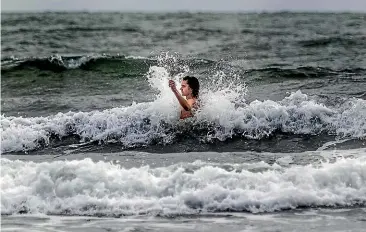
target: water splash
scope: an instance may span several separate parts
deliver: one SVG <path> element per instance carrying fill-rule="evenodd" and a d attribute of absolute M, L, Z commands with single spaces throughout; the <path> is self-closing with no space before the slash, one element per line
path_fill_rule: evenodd
<path fill-rule="evenodd" d="M 174 143 L 175 138 L 186 131 L 194 134 L 197 140 L 203 142 L 224 141 L 235 136 L 251 139 L 260 139 L 273 135 L 277 131 L 296 134 L 318 135 L 322 133 L 339 136 L 339 138 L 364 138 L 366 134 L 366 104 L 364 99 L 350 99 L 340 107 L 332 108 L 320 103 L 299 91 L 292 93 L 281 101 L 263 100 L 246 103 L 245 98 L 247 88 L 242 78 L 232 73 L 214 69 L 214 75 L 205 78 L 198 76 L 201 83 L 200 100 L 201 106 L 193 119 L 179 121 L 179 104 L 168 85 L 168 79 L 176 80 L 178 89 L 181 77 L 190 72 L 189 67 L 184 64 L 180 65 L 177 57 L 166 55 L 160 57 L 160 63 L 171 68 L 159 66 L 151 66 L 146 74 L 147 82 L 156 93 L 155 98 L 148 102 L 133 103 L 131 106 L 114 108 L 101 111 L 60 113 L 46 117 L 39 117 L 29 118 L 1 116 L 1 151 L 5 152 L 34 150 L 49 145 L 52 137 L 63 138 L 69 136 L 77 136 L 81 142 L 89 141 L 118 142 L 124 147 L 147 146 L 151 144 L 165 144 Z"/>

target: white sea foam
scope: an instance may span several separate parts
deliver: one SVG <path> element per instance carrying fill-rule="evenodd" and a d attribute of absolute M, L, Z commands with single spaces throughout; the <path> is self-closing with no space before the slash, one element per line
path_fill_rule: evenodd
<path fill-rule="evenodd" d="M 62 56 L 58 54 L 56 54 L 44 59 L 48 59 L 51 63 L 55 63 L 68 69 L 76 69 L 87 63 L 92 60 L 96 60 L 105 58 L 105 59 L 117 57 L 128 59 L 133 59 L 138 60 L 136 59 L 152 60 L 152 58 L 148 58 L 139 56 L 124 56 L 116 55 L 118 56 L 113 56 L 106 54 L 102 54 L 94 55 L 96 54 L 90 55 L 78 56 L 74 57 Z"/>
<path fill-rule="evenodd" d="M 66 59 L 60 55 L 56 54 L 48 58 L 50 62 L 54 63 L 58 63 L 59 65 L 64 67 L 68 69 L 74 69 L 78 68 L 82 65 L 93 59 L 101 58 L 104 57 L 99 55 L 89 56 L 83 56 L 75 58 L 72 58 Z"/>
<path fill-rule="evenodd" d="M 333 134 L 343 138 L 364 138 L 366 134 L 366 101 L 361 99 L 351 99 L 338 108 L 332 108 L 310 99 L 307 95 L 297 91 L 280 101 L 274 101 L 270 100 L 245 103 L 246 85 L 235 82 L 241 78 L 233 76 L 228 77 L 224 72 L 218 72 L 210 86 L 203 86 L 201 93 L 201 107 L 192 123 L 196 125 L 209 125 L 209 133 L 200 136 L 207 141 L 214 139 L 225 140 L 233 136 L 242 136 L 252 139 L 260 139 L 272 134 L 277 130 L 297 134 L 311 134 L 316 135 L 322 133 Z M 152 66 L 147 74 L 149 85 L 157 92 L 156 97 L 152 102 L 135 103 L 127 107 L 119 107 L 101 111 L 60 113 L 46 117 L 34 117 L 26 118 L 1 116 L 1 151 L 5 152 L 34 150 L 41 145 L 49 145 L 51 135 L 62 137 L 74 134 L 78 135 L 82 140 L 104 141 L 117 140 L 124 146 L 129 147 L 149 144 L 153 141 L 165 144 L 172 142 L 177 133 L 172 129 L 179 123 L 179 106 L 167 83 L 170 78 L 178 82 L 183 73 L 171 76 L 165 67 Z"/>
<path fill-rule="evenodd" d="M 263 167 L 263 162 L 237 166 L 239 165 L 224 164 L 233 168 L 229 169 L 202 162 L 192 163 L 196 168 L 190 169 L 191 164 L 182 164 L 157 168 L 144 167 L 127 169 L 115 164 L 103 162 L 94 162 L 90 159 L 67 161 L 58 161 L 47 163 L 38 163 L 1 159 L 1 214 L 10 214 L 22 212 L 56 214 L 97 215 L 110 216 L 114 215 L 155 214 L 167 215 L 172 214 L 194 214 L 201 212 L 226 211 L 271 212 L 279 210 L 301 207 L 345 207 L 366 204 L 366 158 L 365 154 L 356 158 L 339 158 L 333 163 L 327 162 L 304 166 L 290 165 L 266 164 L 266 169 L 252 171 L 255 166 Z"/>

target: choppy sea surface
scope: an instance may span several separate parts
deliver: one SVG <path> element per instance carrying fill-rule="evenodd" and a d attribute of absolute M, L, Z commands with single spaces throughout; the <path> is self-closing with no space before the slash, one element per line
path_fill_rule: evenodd
<path fill-rule="evenodd" d="M 363 231 L 366 226 L 366 13 L 244 13 L 238 14 L 196 13 L 50 13 L 2 13 L 1 22 L 1 230 L 6 231 L 297 231 Z M 167 83 L 170 78 L 179 84 L 183 75 L 195 75 L 201 83 L 200 97 L 201 105 L 194 118 L 179 121 L 179 106 Z"/>

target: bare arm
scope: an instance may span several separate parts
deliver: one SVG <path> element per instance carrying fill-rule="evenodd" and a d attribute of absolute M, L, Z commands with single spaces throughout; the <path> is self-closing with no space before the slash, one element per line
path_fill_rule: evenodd
<path fill-rule="evenodd" d="M 190 98 L 188 101 L 180 94 L 176 88 L 175 82 L 173 80 L 169 80 L 169 86 L 172 90 L 178 100 L 180 104 L 184 110 L 188 111 L 192 109 L 192 106 L 194 102 Z"/>

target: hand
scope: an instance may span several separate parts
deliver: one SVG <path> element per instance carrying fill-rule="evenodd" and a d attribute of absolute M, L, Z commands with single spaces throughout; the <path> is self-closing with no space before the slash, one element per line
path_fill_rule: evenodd
<path fill-rule="evenodd" d="M 169 86 L 173 92 L 177 92 L 177 90 L 175 82 L 173 80 L 169 80 Z"/>

